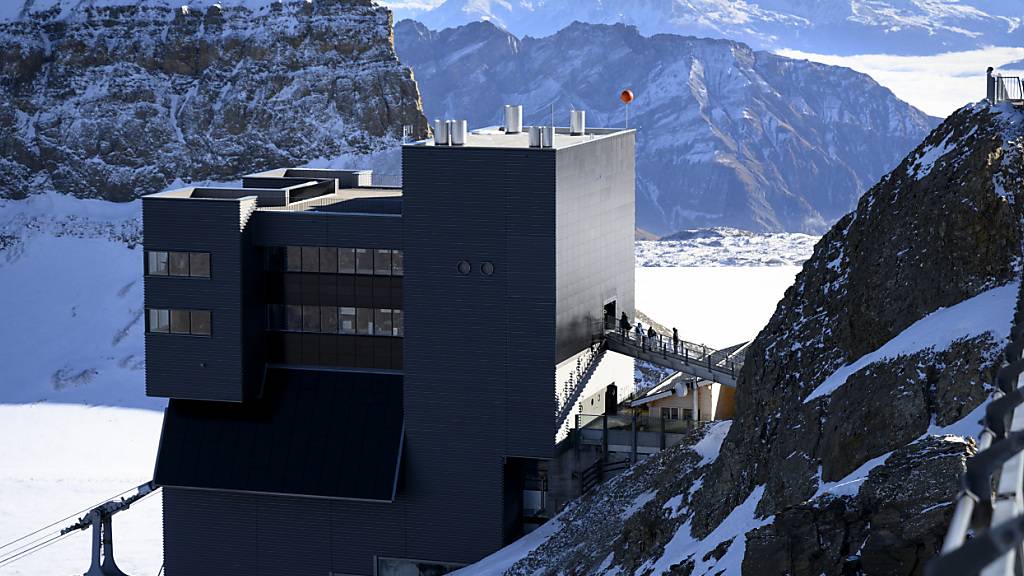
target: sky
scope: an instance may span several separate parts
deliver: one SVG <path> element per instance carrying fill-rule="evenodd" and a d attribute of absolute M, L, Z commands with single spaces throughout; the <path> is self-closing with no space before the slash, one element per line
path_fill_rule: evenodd
<path fill-rule="evenodd" d="M 934 116 L 945 117 L 965 104 L 985 98 L 985 70 L 989 65 L 998 69 L 1008 63 L 1024 60 L 1024 47 L 992 47 L 978 50 L 945 53 L 927 56 L 901 56 L 881 54 L 870 54 L 843 56 L 816 54 L 790 50 L 778 50 L 778 54 L 792 58 L 805 59 L 832 65 L 844 66 L 868 74 L 882 85 L 890 89 L 899 98 Z M 1024 66 L 1017 66 L 1017 74 L 1024 72 Z"/>

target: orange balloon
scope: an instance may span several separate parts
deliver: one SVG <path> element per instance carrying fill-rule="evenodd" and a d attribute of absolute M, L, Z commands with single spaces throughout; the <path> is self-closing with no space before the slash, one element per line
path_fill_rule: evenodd
<path fill-rule="evenodd" d="M 632 102 L 634 98 L 634 95 L 632 91 L 628 89 L 622 91 L 620 95 L 620 99 L 623 103 L 628 104 Z"/>

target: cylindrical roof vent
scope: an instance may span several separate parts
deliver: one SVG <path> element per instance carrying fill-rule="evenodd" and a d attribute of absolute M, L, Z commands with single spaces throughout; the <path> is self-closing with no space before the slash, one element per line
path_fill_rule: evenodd
<path fill-rule="evenodd" d="M 571 110 L 570 129 L 570 134 L 578 136 L 585 133 L 585 110 Z"/>
<path fill-rule="evenodd" d="M 537 126 L 530 126 L 528 130 L 529 130 L 529 146 L 533 148 L 537 148 L 541 147 L 542 141 L 541 131 L 541 127 Z"/>
<path fill-rule="evenodd" d="M 517 134 L 522 132 L 522 105 L 505 105 L 504 109 L 505 115 L 505 130 L 506 134 Z"/>
<path fill-rule="evenodd" d="M 549 148 L 553 147 L 554 139 L 554 126 L 544 126 L 542 129 L 542 147 Z"/>
<path fill-rule="evenodd" d="M 465 145 L 467 136 L 467 120 L 450 120 L 450 144 L 454 146 L 460 146 Z"/>
<path fill-rule="evenodd" d="M 448 123 L 441 119 L 435 119 L 434 124 L 434 139 L 435 145 L 448 145 L 449 143 Z"/>

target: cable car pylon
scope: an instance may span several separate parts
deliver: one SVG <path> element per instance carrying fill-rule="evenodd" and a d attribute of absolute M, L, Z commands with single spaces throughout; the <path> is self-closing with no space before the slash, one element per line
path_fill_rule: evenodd
<path fill-rule="evenodd" d="M 133 495 L 119 500 L 115 500 L 104 503 L 92 509 L 75 523 L 61 530 L 62 535 L 92 527 L 92 547 L 91 564 L 87 572 L 82 576 L 129 576 L 117 566 L 114 557 L 114 552 L 112 526 L 112 515 L 127 509 L 135 502 L 155 491 L 155 485 L 151 481 L 137 487 Z"/>

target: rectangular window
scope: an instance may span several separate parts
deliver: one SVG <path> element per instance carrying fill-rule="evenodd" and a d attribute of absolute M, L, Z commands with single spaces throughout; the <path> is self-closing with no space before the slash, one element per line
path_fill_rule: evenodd
<path fill-rule="evenodd" d="M 404 276 L 404 258 L 402 250 L 392 250 L 392 274 L 396 276 Z"/>
<path fill-rule="evenodd" d="M 356 273 L 369 275 L 373 274 L 373 251 L 368 249 L 355 249 L 356 259 Z"/>
<path fill-rule="evenodd" d="M 360 335 L 374 335 L 374 310 L 369 308 L 356 308 L 356 332 Z"/>
<path fill-rule="evenodd" d="M 318 248 L 305 246 L 301 248 L 302 268 L 302 272 L 319 272 L 319 261 Z"/>
<path fill-rule="evenodd" d="M 191 325 L 190 334 L 197 335 L 207 336 L 211 335 L 211 312 L 207 310 L 192 310 L 190 316 Z"/>
<path fill-rule="evenodd" d="M 318 306 L 312 306 L 304 305 L 302 308 L 302 331 L 309 333 L 316 333 L 320 332 L 320 310 Z"/>
<path fill-rule="evenodd" d="M 189 252 L 189 275 L 195 277 L 210 278 L 210 254 L 205 252 Z"/>
<path fill-rule="evenodd" d="M 394 310 L 392 314 L 392 319 L 393 323 L 392 330 L 392 334 L 399 337 L 404 336 L 404 327 L 403 310 Z"/>
<path fill-rule="evenodd" d="M 190 334 L 190 315 L 189 310 L 173 309 L 170 312 L 170 332 L 176 334 Z"/>
<path fill-rule="evenodd" d="M 355 264 L 356 262 L 354 249 L 350 248 L 338 248 L 338 272 L 342 274 L 355 274 Z"/>
<path fill-rule="evenodd" d="M 319 271 L 322 273 L 338 273 L 338 248 L 319 248 Z"/>
<path fill-rule="evenodd" d="M 679 409 L 676 407 L 661 407 L 661 415 L 662 419 L 667 420 L 679 420 Z"/>
<path fill-rule="evenodd" d="M 376 249 L 374 256 L 374 274 L 389 276 L 392 274 L 392 254 L 391 250 L 383 249 Z"/>
<path fill-rule="evenodd" d="M 339 309 L 339 332 L 342 334 L 356 334 L 356 308 L 350 307 L 343 307 Z"/>
<path fill-rule="evenodd" d="M 148 331 L 156 333 L 188 334 L 206 336 L 212 335 L 212 323 L 211 310 L 165 309 L 148 309 Z"/>
<path fill-rule="evenodd" d="M 338 308 L 332 306 L 330 307 L 325 306 L 320 308 L 321 312 L 321 330 L 323 333 L 334 334 L 338 333 Z"/>
<path fill-rule="evenodd" d="M 303 327 L 302 312 L 302 307 L 298 305 L 285 305 L 285 314 L 286 330 L 296 332 L 301 332 Z"/>
<path fill-rule="evenodd" d="M 147 253 L 147 274 L 152 275 L 164 276 L 168 275 L 168 252 L 164 251 L 151 251 Z"/>
<path fill-rule="evenodd" d="M 393 325 L 392 322 L 392 309 L 377 309 L 375 312 L 375 324 L 374 322 L 375 335 L 382 336 L 392 336 Z"/>
<path fill-rule="evenodd" d="M 169 252 L 169 272 L 171 276 L 189 276 L 189 252 Z"/>
<path fill-rule="evenodd" d="M 293 246 L 288 246 L 286 249 L 286 270 L 289 272 L 302 272 L 302 251 L 301 247 Z"/>
<path fill-rule="evenodd" d="M 169 333 L 169 311 L 166 309 L 149 309 L 149 331 L 156 333 Z"/>

